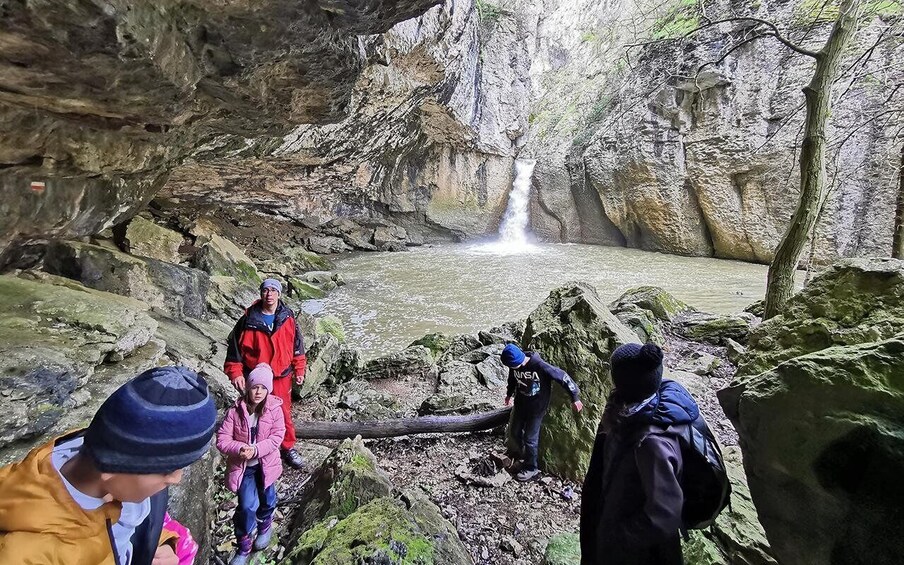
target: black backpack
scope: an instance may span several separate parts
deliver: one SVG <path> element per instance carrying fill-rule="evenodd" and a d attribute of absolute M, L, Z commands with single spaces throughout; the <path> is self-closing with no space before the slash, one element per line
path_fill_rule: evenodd
<path fill-rule="evenodd" d="M 712 525 L 719 514 L 730 502 L 731 487 L 719 445 L 701 413 L 693 422 L 683 426 L 683 432 L 678 436 L 683 462 L 683 470 L 681 479 L 684 501 L 682 512 L 683 530 L 703 529 Z"/>

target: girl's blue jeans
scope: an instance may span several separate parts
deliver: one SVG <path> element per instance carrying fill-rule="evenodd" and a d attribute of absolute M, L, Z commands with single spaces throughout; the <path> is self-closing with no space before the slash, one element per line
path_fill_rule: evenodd
<path fill-rule="evenodd" d="M 250 536 L 257 528 L 258 524 L 267 525 L 271 522 L 277 500 L 275 484 L 265 488 L 263 484 L 263 474 L 260 464 L 253 467 L 247 467 L 244 472 L 238 492 L 238 506 L 233 517 L 236 537 L 240 539 Z"/>

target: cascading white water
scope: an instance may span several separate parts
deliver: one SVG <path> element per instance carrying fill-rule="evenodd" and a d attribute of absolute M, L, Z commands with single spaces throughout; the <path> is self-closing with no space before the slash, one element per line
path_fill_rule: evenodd
<path fill-rule="evenodd" d="M 527 234 L 529 199 L 532 174 L 536 161 L 529 159 L 520 159 L 515 161 L 515 177 L 507 209 L 500 227 L 500 245 L 509 248 L 527 247 Z"/>

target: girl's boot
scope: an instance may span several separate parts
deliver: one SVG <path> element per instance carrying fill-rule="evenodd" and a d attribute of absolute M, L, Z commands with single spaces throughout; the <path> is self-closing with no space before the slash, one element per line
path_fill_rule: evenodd
<path fill-rule="evenodd" d="M 235 555 L 230 562 L 230 565 L 245 565 L 248 563 L 252 549 L 252 540 L 250 536 L 244 536 L 239 538 L 238 539 L 238 544 Z"/>
<path fill-rule="evenodd" d="M 253 548 L 256 551 L 260 551 L 267 548 L 272 538 L 273 529 L 272 526 L 273 523 L 272 518 L 267 521 L 258 523 L 258 533 L 257 537 L 254 541 Z"/>

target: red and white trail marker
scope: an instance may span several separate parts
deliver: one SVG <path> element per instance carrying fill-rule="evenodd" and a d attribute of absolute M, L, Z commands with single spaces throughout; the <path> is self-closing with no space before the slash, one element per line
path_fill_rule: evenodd
<path fill-rule="evenodd" d="M 46 183 L 43 181 L 32 181 L 30 184 L 30 188 L 32 192 L 37 193 L 43 193 L 46 187 Z"/>

